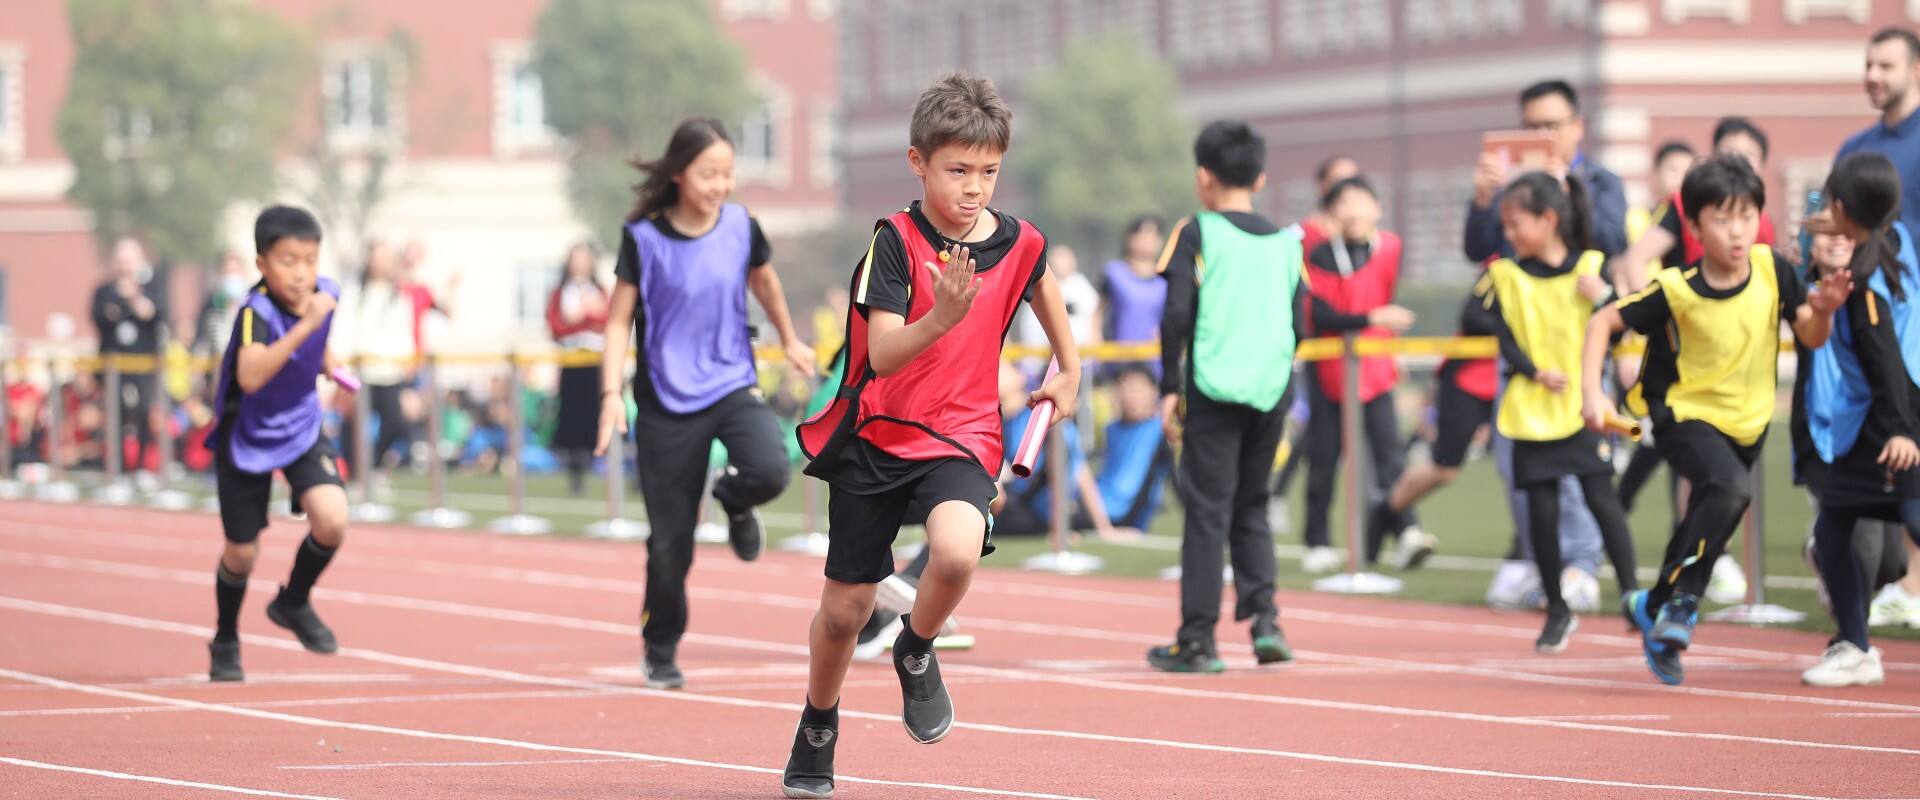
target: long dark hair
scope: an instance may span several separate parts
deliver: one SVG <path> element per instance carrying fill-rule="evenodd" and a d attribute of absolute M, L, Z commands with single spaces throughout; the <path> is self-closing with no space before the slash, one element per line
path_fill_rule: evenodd
<path fill-rule="evenodd" d="M 1558 222 L 1556 232 L 1574 256 L 1592 248 L 1592 222 L 1591 205 L 1582 181 L 1571 173 L 1566 177 L 1564 189 L 1560 180 L 1544 172 L 1528 172 L 1516 179 L 1506 189 L 1501 203 L 1510 203 L 1535 216 L 1543 215 L 1550 210 L 1557 214 Z"/>
<path fill-rule="evenodd" d="M 574 243 L 567 248 L 559 266 L 559 277 L 554 290 L 559 291 L 564 289 L 570 278 L 570 267 L 573 256 L 577 251 L 584 249 L 588 252 L 589 256 L 597 258 L 599 251 L 592 239 L 585 239 Z M 595 271 L 590 270 L 588 275 L 587 280 L 604 294 L 606 290 Z"/>
<path fill-rule="evenodd" d="M 1898 218 L 1901 189 L 1899 173 L 1890 161 L 1878 153 L 1861 152 L 1848 156 L 1835 165 L 1826 182 L 1824 196 L 1838 205 L 1838 211 L 1869 232 L 1867 241 L 1856 245 L 1849 269 L 1857 282 L 1864 283 L 1877 268 L 1882 272 L 1889 288 L 1895 297 L 1904 297 L 1898 248 L 1893 236 L 1892 224 Z"/>
<path fill-rule="evenodd" d="M 636 195 L 636 206 L 626 219 L 629 225 L 677 204 L 680 190 L 674 179 L 683 173 L 694 160 L 709 147 L 718 142 L 733 144 L 722 123 L 709 117 L 694 117 L 683 121 L 670 137 L 665 153 L 655 161 L 632 160 L 628 163 L 647 177 L 633 188 Z"/>

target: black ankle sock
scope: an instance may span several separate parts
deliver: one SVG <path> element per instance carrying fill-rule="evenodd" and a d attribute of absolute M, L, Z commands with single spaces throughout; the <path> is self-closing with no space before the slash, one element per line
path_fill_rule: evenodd
<path fill-rule="evenodd" d="M 237 618 L 246 593 L 248 580 L 247 576 L 233 574 L 223 563 L 217 566 L 215 583 L 218 614 L 216 641 L 237 641 Z"/>
<path fill-rule="evenodd" d="M 295 606 L 307 604 L 314 583 L 327 566 L 337 550 L 320 545 L 310 533 L 303 541 L 299 549 L 282 598 L 287 603 Z"/>
<path fill-rule="evenodd" d="M 893 650 L 895 654 L 929 652 L 932 648 L 933 639 L 920 637 L 913 629 L 910 613 L 902 616 L 902 629 L 897 639 Z"/>
<path fill-rule="evenodd" d="M 839 718 L 838 709 L 838 703 L 826 709 L 816 708 L 809 699 L 805 702 L 801 718 L 801 724 L 808 725 L 826 727 L 837 730 Z"/>

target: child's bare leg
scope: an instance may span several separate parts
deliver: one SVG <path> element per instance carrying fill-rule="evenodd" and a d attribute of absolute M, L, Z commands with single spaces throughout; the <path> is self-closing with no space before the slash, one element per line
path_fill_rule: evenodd
<path fill-rule="evenodd" d="M 948 617 L 954 612 L 967 591 L 979 560 L 984 540 L 986 520 L 975 506 L 967 502 L 954 500 L 941 503 L 932 510 L 927 520 L 929 563 L 919 582 L 911 622 L 914 634 L 927 639 L 934 638 Z"/>
<path fill-rule="evenodd" d="M 1421 464 L 1406 471 L 1392 489 L 1389 499 L 1389 507 L 1396 512 L 1408 510 L 1430 493 L 1450 483 L 1459 476 L 1460 469 L 1427 464 Z"/>
<path fill-rule="evenodd" d="M 874 605 L 875 585 L 847 583 L 828 579 L 823 587 L 820 606 L 813 620 L 810 632 L 810 652 L 808 702 L 816 708 L 827 709 L 837 705 L 859 632 L 866 623 Z"/>

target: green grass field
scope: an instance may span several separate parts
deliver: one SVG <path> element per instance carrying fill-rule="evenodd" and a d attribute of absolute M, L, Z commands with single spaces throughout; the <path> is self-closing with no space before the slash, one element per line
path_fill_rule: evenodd
<path fill-rule="evenodd" d="M 1491 459 L 1470 463 L 1459 482 L 1430 497 L 1419 509 L 1422 525 L 1441 539 L 1440 556 L 1422 570 L 1397 575 L 1405 580 L 1404 598 L 1458 604 L 1480 604 L 1496 560 L 1506 555 L 1513 527 Z M 1767 600 L 1809 614 L 1804 629 L 1830 630 L 1831 623 L 1818 604 L 1811 573 L 1800 554 L 1811 524 L 1811 505 L 1805 492 L 1791 485 L 1787 436 L 1772 435 L 1766 448 Z M 1075 548 L 1105 559 L 1103 574 L 1149 578 L 1178 561 L 1180 522 L 1178 502 L 1170 502 L 1154 523 L 1145 542 L 1120 545 L 1088 539 Z M 606 515 L 604 484 L 593 478 L 583 498 L 569 498 L 563 477 L 543 474 L 528 479 L 526 512 L 550 520 L 555 536 L 581 536 L 588 525 Z M 1665 473 L 1651 481 L 1631 518 L 1642 572 L 1658 563 L 1671 522 Z M 498 476 L 452 475 L 448 480 L 448 505 L 471 513 L 477 529 L 509 512 L 508 481 Z M 1294 559 L 1304 507 L 1304 476 L 1294 484 L 1289 501 L 1291 531 L 1276 532 L 1282 552 L 1279 586 L 1286 589 L 1307 590 L 1315 577 L 1301 573 Z M 762 512 L 773 539 L 803 532 L 804 489 L 799 481 Z M 395 475 L 388 501 L 405 518 L 430 506 L 425 476 Z M 983 563 L 986 568 L 1018 569 L 1022 560 L 1045 550 L 1046 542 L 1035 539 L 1000 539 L 998 552 Z M 626 518 L 644 519 L 637 492 L 627 493 Z M 1920 639 L 1920 631 L 1876 628 L 1875 635 Z M 1744 553 L 1746 532 L 1740 533 L 1730 548 Z M 1339 504 L 1333 511 L 1336 537 L 1341 537 Z M 1612 607 L 1611 581 L 1603 581 L 1608 607 Z M 824 489 L 819 492 L 824 519 Z M 908 531 L 902 541 L 918 535 Z"/>

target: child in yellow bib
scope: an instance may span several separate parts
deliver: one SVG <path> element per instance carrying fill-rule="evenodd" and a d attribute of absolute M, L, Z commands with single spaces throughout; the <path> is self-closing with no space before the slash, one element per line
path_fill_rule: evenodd
<path fill-rule="evenodd" d="M 1700 600 L 1713 568 L 1751 500 L 1750 473 L 1775 410 L 1780 322 L 1789 323 L 1801 345 L 1815 350 L 1827 341 L 1834 312 L 1851 293 L 1851 278 L 1824 281 L 1810 297 L 1792 266 L 1776 260 L 1769 247 L 1756 244 L 1765 184 L 1743 157 L 1717 154 L 1699 162 L 1688 171 L 1681 188 L 1682 204 L 1705 249 L 1699 266 L 1659 271 L 1649 286 L 1596 313 L 1589 324 L 1583 354 L 1583 415 L 1590 430 L 1602 430 L 1615 404 L 1603 393 L 1597 372 L 1609 340 L 1628 328 L 1658 339 L 1663 346 L 1650 348 L 1636 394 L 1652 421 L 1656 446 L 1664 459 L 1691 487 L 1686 513 L 1674 529 L 1655 587 L 1623 597 L 1623 613 L 1641 634 L 1649 668 L 1664 684 L 1680 684 L 1685 677 L 1679 654 L 1690 645 Z"/>
<path fill-rule="evenodd" d="M 1496 312 L 1496 331 L 1508 379 L 1495 422 L 1498 431 L 1513 442 L 1513 484 L 1527 495 L 1529 537 L 1547 601 L 1547 619 L 1535 646 L 1538 653 L 1553 654 L 1564 650 L 1577 622 L 1562 594 L 1559 531 L 1559 488 L 1562 478 L 1576 476 L 1624 592 L 1634 589 L 1635 573 L 1631 534 L 1612 482 L 1611 443 L 1599 433 L 1585 430 L 1579 397 L 1569 390 L 1584 377 L 1579 342 L 1596 305 L 1612 299 L 1603 253 L 1588 248 L 1590 211 L 1579 178 L 1559 179 L 1537 171 L 1517 178 L 1504 192 L 1499 213 L 1515 255 L 1490 265 L 1488 307 Z"/>

